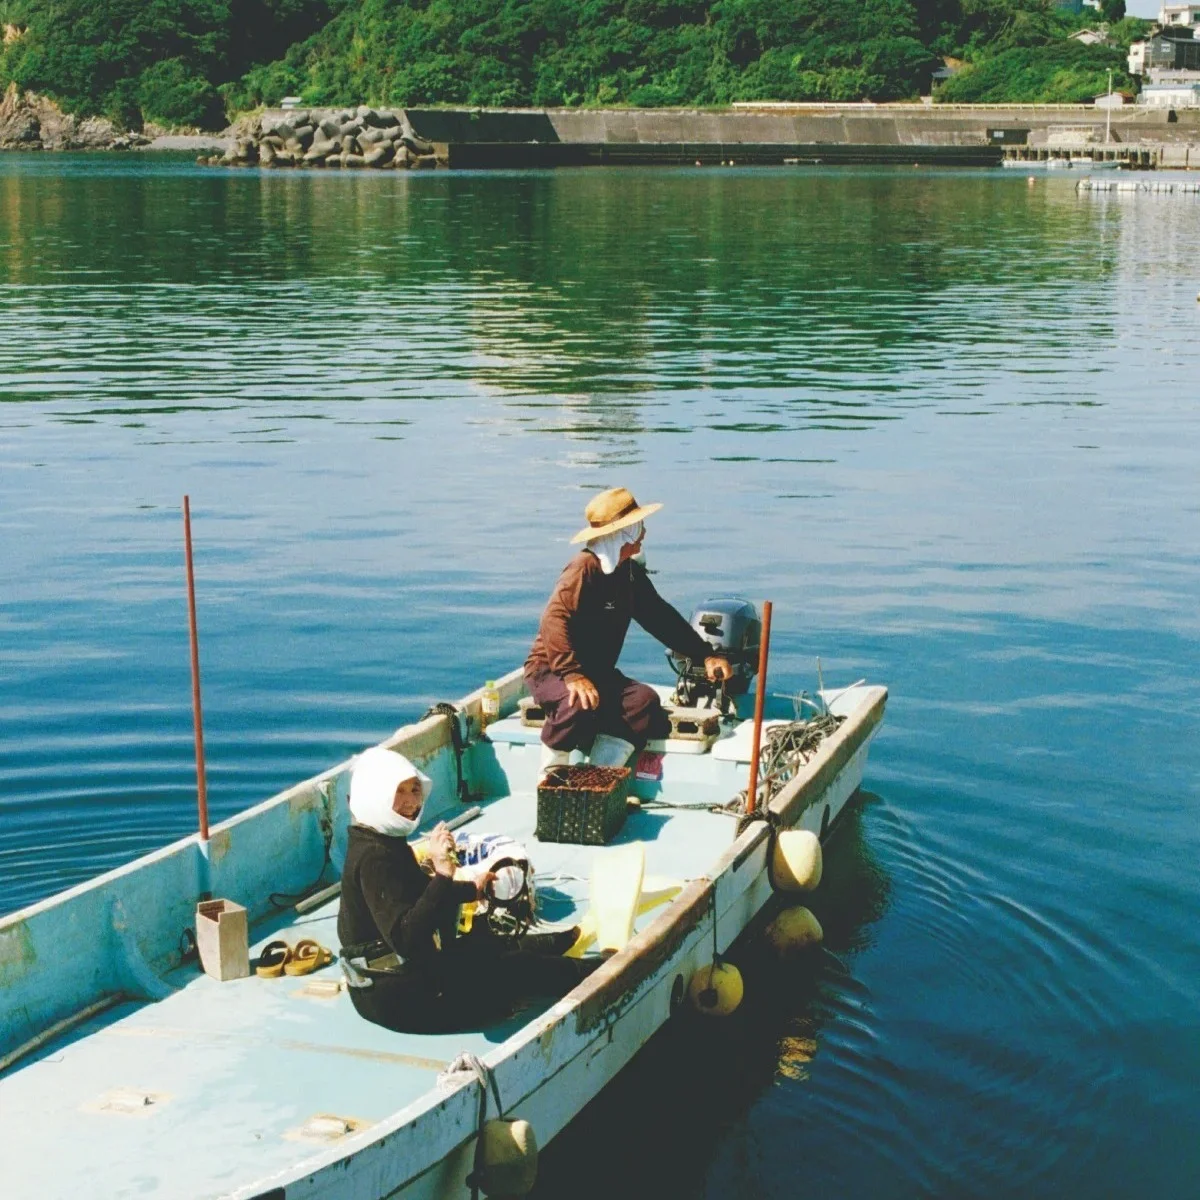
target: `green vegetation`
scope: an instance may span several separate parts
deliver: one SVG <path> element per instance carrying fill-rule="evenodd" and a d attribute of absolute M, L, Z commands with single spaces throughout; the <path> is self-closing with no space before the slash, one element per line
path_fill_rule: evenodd
<path fill-rule="evenodd" d="M 26 26 L 24 35 L 0 48 L 0 87 L 14 81 L 21 88 L 42 92 L 58 100 L 68 111 L 107 115 L 124 126 L 139 127 L 143 119 L 213 128 L 224 124 L 225 106 L 216 86 L 244 74 L 255 62 L 269 61 L 328 21 L 332 12 L 326 0 L 1 0 L 4 24 Z"/>
<path fill-rule="evenodd" d="M 947 82 L 938 92 L 941 102 L 972 103 L 1020 102 L 1061 103 L 1089 102 L 1107 89 L 1109 69 L 1113 70 L 1113 89 L 1130 88 L 1125 73 L 1124 54 L 1109 47 L 1080 45 L 1077 41 L 1065 44 L 1009 49 L 988 57 Z"/>
<path fill-rule="evenodd" d="M 1056 8 L 1047 0 L 546 0 L 106 0 L 0 0 L 5 22 L 28 26 L 23 35 L 0 49 L 0 81 L 47 93 L 72 111 L 104 113 L 134 128 L 144 120 L 213 128 L 223 124 L 227 114 L 297 94 L 308 104 L 633 105 L 716 105 L 756 99 L 841 101 L 910 99 L 929 91 L 931 73 L 947 57 L 964 61 L 964 69 L 938 91 L 944 101 L 1054 101 L 1088 99 L 1104 89 L 1110 66 L 1118 86 L 1127 86 L 1123 50 L 1145 23 L 1120 20 L 1125 0 L 1105 0 L 1115 42 L 1086 48 L 1067 36 L 1089 21 Z"/>
<path fill-rule="evenodd" d="M 1137 84 L 1126 72 L 1129 43 L 1144 35 L 1151 23 L 1124 16 L 1124 0 L 1109 0 L 1107 10 L 1113 21 L 1107 28 L 1109 44 L 1088 46 L 1070 38 L 1072 32 L 1089 26 L 1087 19 L 1051 10 L 1030 9 L 1019 13 L 993 37 L 985 39 L 972 38 L 964 48 L 965 68 L 939 88 L 938 99 L 943 102 L 968 103 L 1086 103 L 1106 90 L 1111 69 L 1114 89 L 1136 90 Z M 1096 17 L 1094 10 L 1084 10 L 1087 17 Z"/>
<path fill-rule="evenodd" d="M 708 105 L 755 99 L 895 99 L 915 95 L 937 62 L 922 38 L 915 6 L 907 0 L 650 0 L 434 0 L 404 4 L 389 0 L 356 0 L 310 40 L 293 47 L 281 62 L 252 71 L 230 96 L 239 107 L 268 101 L 286 91 L 316 103 L 345 103 L 352 98 L 381 103 Z"/>

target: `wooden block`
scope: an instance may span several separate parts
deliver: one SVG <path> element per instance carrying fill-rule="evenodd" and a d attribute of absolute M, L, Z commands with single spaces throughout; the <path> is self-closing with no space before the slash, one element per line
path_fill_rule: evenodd
<path fill-rule="evenodd" d="M 250 973 L 248 947 L 248 916 L 245 908 L 229 900 L 215 899 L 198 903 L 196 911 L 196 939 L 201 964 L 206 974 L 220 982 L 248 977 Z"/>
<path fill-rule="evenodd" d="M 670 707 L 666 711 L 671 723 L 671 737 L 686 740 L 694 740 L 703 741 L 716 738 L 720 730 L 720 714 L 710 709 Z"/>

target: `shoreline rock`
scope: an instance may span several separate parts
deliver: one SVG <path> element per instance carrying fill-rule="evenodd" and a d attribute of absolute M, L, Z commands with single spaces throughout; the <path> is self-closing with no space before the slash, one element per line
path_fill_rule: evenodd
<path fill-rule="evenodd" d="M 65 113 L 49 98 L 33 92 L 19 92 L 15 84 L 10 84 L 0 99 L 0 150 L 53 150 L 130 149 L 150 142 L 141 134 L 121 132 L 110 120 L 100 117 L 81 117 Z"/>

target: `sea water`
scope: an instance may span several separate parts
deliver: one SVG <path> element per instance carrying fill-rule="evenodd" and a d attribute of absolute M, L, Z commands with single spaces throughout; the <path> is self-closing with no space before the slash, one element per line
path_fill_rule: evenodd
<path fill-rule="evenodd" d="M 1200 951 L 1198 941 L 1200 634 L 1200 200 L 1183 194 L 1077 195 L 1073 180 L 923 170 L 677 169 L 508 174 L 223 172 L 164 157 L 4 155 L 0 178 L 0 913 L 21 907 L 191 832 L 196 823 L 181 514 L 185 491 L 193 512 L 211 810 L 215 821 L 259 801 L 520 663 L 590 494 L 617 484 L 666 507 L 649 522 L 646 549 L 655 585 L 684 611 L 714 593 L 775 601 L 770 690 L 836 685 L 865 677 L 892 690 L 860 798 L 829 849 L 828 882 L 815 903 L 829 936 L 819 955 L 782 969 L 746 947 L 747 1014 L 728 1023 L 674 1023 L 543 1156 L 541 1196 L 1182 1196 L 1200 1194 Z M 661 648 L 634 631 L 622 663 L 645 679 L 667 679 Z"/>

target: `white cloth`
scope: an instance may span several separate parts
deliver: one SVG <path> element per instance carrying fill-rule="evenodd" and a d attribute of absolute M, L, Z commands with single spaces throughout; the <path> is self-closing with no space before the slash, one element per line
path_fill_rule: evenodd
<path fill-rule="evenodd" d="M 643 534 L 644 527 L 643 522 L 639 521 L 602 537 L 588 542 L 586 547 L 598 556 L 603 573 L 608 576 L 614 572 L 620 561 L 620 553 L 623 546 L 636 543 Z"/>
<path fill-rule="evenodd" d="M 349 805 L 352 816 L 357 823 L 389 836 L 406 836 L 415 830 L 420 818 L 420 811 L 412 818 L 406 818 L 393 810 L 396 789 L 399 784 L 414 778 L 420 780 L 424 804 L 430 796 L 433 781 L 398 752 L 377 746 L 364 751 L 358 758 L 352 770 Z"/>

